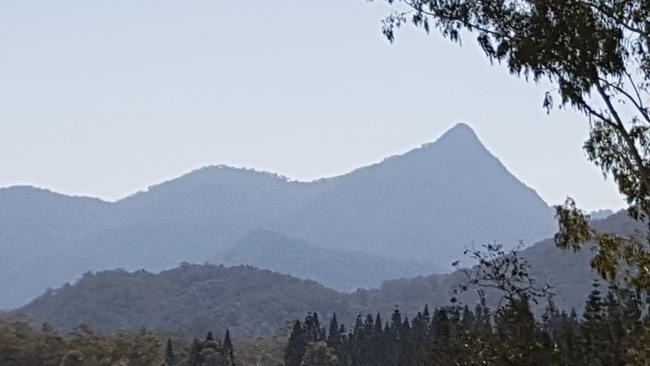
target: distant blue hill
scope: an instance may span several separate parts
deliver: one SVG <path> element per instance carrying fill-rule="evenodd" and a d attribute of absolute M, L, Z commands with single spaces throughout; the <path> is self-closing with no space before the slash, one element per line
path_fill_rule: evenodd
<path fill-rule="evenodd" d="M 246 235 L 234 245 L 210 260 L 212 263 L 233 266 L 245 264 L 263 269 L 267 269 L 305 279 L 317 280 L 323 286 L 340 291 L 350 292 L 362 288 L 370 288 L 379 287 L 384 280 L 412 277 L 441 271 L 426 262 L 419 262 L 414 260 L 390 259 L 362 252 L 323 248 L 314 246 L 303 240 L 295 239 L 269 230 L 255 230 Z"/>

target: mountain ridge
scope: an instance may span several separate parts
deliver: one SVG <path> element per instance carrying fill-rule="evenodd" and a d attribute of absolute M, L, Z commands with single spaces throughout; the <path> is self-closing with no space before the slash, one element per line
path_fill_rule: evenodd
<path fill-rule="evenodd" d="M 90 195 L 84 195 L 70 194 L 59 192 L 50 188 L 26 184 L 20 184 L 0 187 L 0 193 L 4 190 L 19 189 L 28 189 L 50 193 L 69 198 L 92 199 L 101 201 L 105 203 L 114 204 L 131 198 L 138 195 L 147 193 L 151 190 L 170 182 L 185 178 L 208 171 L 215 170 L 229 170 L 256 174 L 273 177 L 287 183 L 300 184 L 308 184 L 321 182 L 335 179 L 394 160 L 398 160 L 406 156 L 423 152 L 437 143 L 459 135 L 464 136 L 463 140 L 477 142 L 486 152 L 492 154 L 484 146 L 472 128 L 467 124 L 463 122 L 459 122 L 453 126 L 436 139 L 432 141 L 423 143 L 417 147 L 409 149 L 401 153 L 394 154 L 369 164 L 358 167 L 337 175 L 306 180 L 295 179 L 281 173 L 269 170 L 244 167 L 233 166 L 225 164 L 212 164 L 206 165 L 190 170 L 185 173 L 152 184 L 142 189 L 137 190 L 122 197 L 112 200 L 105 199 L 101 197 Z M 533 191 L 538 194 L 536 190 L 525 182 L 518 178 L 516 179 Z M 495 157 L 498 162 L 501 163 L 499 159 Z"/>
<path fill-rule="evenodd" d="M 484 147 L 474 132 L 466 125 L 457 125 L 434 142 L 340 176 L 309 182 L 292 181 L 277 174 L 222 166 L 200 169 L 160 184 L 116 202 L 67 196 L 38 189 L 22 188 L 0 190 L 0 250 L 9 254 L 0 259 L 0 286 L 6 290 L 0 297 L 0 308 L 19 306 L 48 287 L 73 280 L 85 271 L 117 268 L 159 270 L 171 268 L 181 261 L 202 263 L 234 245 L 249 232 L 260 229 L 273 231 L 329 250 L 362 252 L 396 261 L 415 260 L 423 262 L 440 271 L 449 271 L 451 262 L 462 257 L 463 249 L 477 242 L 497 241 L 514 245 L 521 239 L 532 242 L 550 235 L 555 229 L 552 211 L 539 195 L 507 171 L 506 167 Z M 32 268 L 29 276 L 23 276 L 22 268 Z M 368 281 L 358 281 L 357 286 L 363 287 Z M 390 271 L 385 270 L 386 279 L 390 279 Z"/>

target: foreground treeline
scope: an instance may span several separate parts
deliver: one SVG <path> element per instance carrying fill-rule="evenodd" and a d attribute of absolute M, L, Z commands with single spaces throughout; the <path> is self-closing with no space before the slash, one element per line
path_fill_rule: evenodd
<path fill-rule="evenodd" d="M 195 338 L 192 344 L 181 339 L 173 341 L 149 330 L 141 330 L 136 332 L 122 331 L 108 334 L 96 332 L 86 326 L 81 326 L 68 334 L 62 334 L 46 324 L 40 329 L 34 329 L 25 319 L 9 318 L 0 318 L 0 366 L 149 366 L 154 365 L 177 366 L 183 365 L 194 366 L 235 366 L 234 348 L 227 330 L 223 340 L 215 339 L 210 332 L 202 342 Z"/>
<path fill-rule="evenodd" d="M 575 311 L 568 313 L 557 309 L 551 299 L 542 315 L 535 318 L 531 306 L 534 300 L 526 295 L 509 300 L 497 311 L 491 311 L 483 302 L 475 307 L 457 306 L 439 308 L 431 313 L 427 307 L 410 320 L 396 308 L 390 320 L 383 322 L 380 315 L 359 317 L 348 332 L 333 316 L 328 328 L 322 327 L 317 314 L 309 314 L 303 322 L 296 322 L 285 353 L 285 366 L 396 366 L 437 365 L 569 365 L 573 366 L 622 365 L 648 365 L 650 352 L 650 321 L 641 306 L 642 300 L 634 292 L 613 288 L 602 292 L 597 283 L 586 302 L 583 314 L 579 317 Z"/>

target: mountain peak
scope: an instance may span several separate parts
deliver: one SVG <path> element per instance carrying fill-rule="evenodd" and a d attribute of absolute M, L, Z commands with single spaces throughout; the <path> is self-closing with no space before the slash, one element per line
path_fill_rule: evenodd
<path fill-rule="evenodd" d="M 430 156 L 432 154 L 438 155 L 441 153 L 444 155 L 454 152 L 458 152 L 457 157 L 463 157 L 468 158 L 472 156 L 493 156 L 482 143 L 477 135 L 471 127 L 464 123 L 458 123 L 443 133 L 439 138 L 432 142 L 426 143 L 420 146 L 420 147 L 400 156 L 409 156 L 415 154 L 425 153 Z"/>
<path fill-rule="evenodd" d="M 478 137 L 474 130 L 470 126 L 462 122 L 457 124 L 450 129 L 445 132 L 437 141 L 451 140 L 456 141 L 460 143 L 471 143 L 480 142 Z"/>

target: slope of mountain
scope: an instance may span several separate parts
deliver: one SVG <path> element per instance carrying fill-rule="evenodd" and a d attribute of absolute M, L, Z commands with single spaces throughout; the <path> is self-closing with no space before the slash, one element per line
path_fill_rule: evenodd
<path fill-rule="evenodd" d="M 552 211 L 534 191 L 515 178 L 481 143 L 471 128 L 460 123 L 434 142 L 374 165 L 359 169 L 348 174 L 316 183 L 326 187 L 323 191 L 275 226 L 277 231 L 306 240 L 317 246 L 366 251 L 385 257 L 428 261 L 439 268 L 451 269 L 450 263 L 461 258 L 464 248 L 473 244 L 495 241 L 515 245 L 521 240 L 531 244 L 553 234 L 556 228 Z"/>
<path fill-rule="evenodd" d="M 384 280 L 411 277 L 436 272 L 430 264 L 407 260 L 390 260 L 365 253 L 322 248 L 311 245 L 305 241 L 296 239 L 274 232 L 266 230 L 257 230 L 248 234 L 225 252 L 215 257 L 212 262 L 217 264 L 234 265 L 246 264 L 265 269 L 269 269 L 301 278 L 316 280 L 324 286 L 341 291 L 353 291 L 360 287 L 369 288 L 378 287 Z"/>
<path fill-rule="evenodd" d="M 79 277 L 81 268 L 93 267 L 92 257 L 88 252 L 95 252 L 94 248 L 84 246 L 94 233 L 93 228 L 101 225 L 107 217 L 108 203 L 95 199 L 63 196 L 48 191 L 27 187 L 0 188 L 0 289 L 0 309 L 23 303 L 48 287 L 58 285 L 54 282 L 68 281 Z"/>
<path fill-rule="evenodd" d="M 254 230 L 265 229 L 307 242 L 321 248 L 359 252 L 392 260 L 425 262 L 432 268 L 445 271 L 453 260 L 461 258 L 463 249 L 475 243 L 494 241 L 515 244 L 520 239 L 530 243 L 549 236 L 555 228 L 551 210 L 536 193 L 512 176 L 499 161 L 486 150 L 468 126 L 459 124 L 435 142 L 401 155 L 338 177 L 310 182 L 297 182 L 272 174 L 220 166 L 204 168 L 155 186 L 114 203 L 84 198 L 67 197 L 31 188 L 0 189 L 0 246 L 7 254 L 0 258 L 0 308 L 17 307 L 48 287 L 75 280 L 84 271 L 116 268 L 158 270 L 170 268 L 182 261 L 202 263 L 236 244 L 238 240 Z M 352 287 L 360 287 L 379 276 L 376 267 L 366 276 L 346 280 Z M 392 272 L 387 271 L 380 276 L 391 279 Z M 360 264 L 360 269 L 373 267 L 367 264 Z"/>
<path fill-rule="evenodd" d="M 454 288 L 466 278 L 459 272 L 406 279 L 387 281 L 378 289 L 362 290 L 347 294 L 328 289 L 315 282 L 245 266 L 226 268 L 220 266 L 183 264 L 178 268 L 160 273 L 112 271 L 86 275 L 74 284 L 46 293 L 18 311 L 39 322 L 47 322 L 67 330 L 85 322 L 103 331 L 123 327 L 135 329 L 143 326 L 198 334 L 209 329 L 233 328 L 239 336 L 269 335 L 284 327 L 287 321 L 303 317 L 308 312 L 317 311 L 326 318 L 335 311 L 341 320 L 350 323 L 357 314 L 378 311 L 388 315 L 397 303 L 409 317 L 421 309 L 424 304 L 434 307 L 448 305 Z M 548 239 L 520 252 L 521 256 L 529 261 L 532 267 L 531 276 L 541 285 L 550 284 L 556 295 L 555 301 L 560 308 L 582 310 L 593 279 L 598 277 L 588 265 L 594 253 L 588 249 L 577 252 L 560 250 Z M 597 229 L 611 231 L 626 235 L 642 234 L 646 232 L 642 226 L 620 213 L 593 224 Z M 499 300 L 491 293 L 489 301 L 493 304 Z M 468 302 L 473 301 L 471 294 L 463 299 Z"/>

